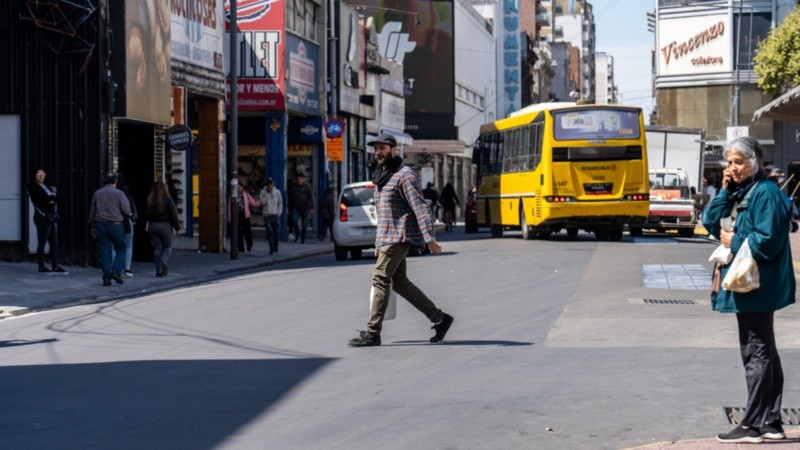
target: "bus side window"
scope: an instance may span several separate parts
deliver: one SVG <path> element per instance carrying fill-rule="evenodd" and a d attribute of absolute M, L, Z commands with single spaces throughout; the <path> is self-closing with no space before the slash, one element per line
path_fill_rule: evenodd
<path fill-rule="evenodd" d="M 539 163 L 539 159 L 540 149 L 538 144 L 541 125 L 539 124 L 534 124 L 530 126 L 529 132 L 530 138 L 530 142 L 528 150 L 528 164 L 530 169 L 535 169 Z"/>
<path fill-rule="evenodd" d="M 493 137 L 495 137 L 493 153 L 493 162 L 492 173 L 498 174 L 502 172 L 502 167 L 504 148 L 504 137 L 502 133 L 498 133 Z"/>
<path fill-rule="evenodd" d="M 521 171 L 526 171 L 532 168 L 529 163 L 530 149 L 530 126 L 520 130 L 520 150 L 519 154 L 520 168 Z"/>

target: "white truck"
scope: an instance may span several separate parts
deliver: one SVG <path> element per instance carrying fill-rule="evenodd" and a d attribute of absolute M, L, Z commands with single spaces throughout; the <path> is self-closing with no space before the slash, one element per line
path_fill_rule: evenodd
<path fill-rule="evenodd" d="M 653 229 L 659 232 L 665 232 L 669 230 L 676 230 L 681 237 L 692 237 L 696 224 L 695 201 L 692 197 L 687 173 L 683 169 L 663 168 L 649 169 L 650 187 L 650 203 L 648 219 L 645 223 L 630 225 L 630 233 L 634 236 L 642 235 L 642 229 Z"/>
<path fill-rule="evenodd" d="M 632 236 L 642 235 L 642 229 L 653 229 L 659 232 L 677 230 L 680 236 L 685 237 L 693 236 L 697 220 L 695 214 L 696 196 L 703 188 L 702 182 L 704 159 L 704 129 L 663 126 L 646 126 L 646 132 L 650 182 L 650 208 L 649 217 L 646 223 L 628 226 Z"/>

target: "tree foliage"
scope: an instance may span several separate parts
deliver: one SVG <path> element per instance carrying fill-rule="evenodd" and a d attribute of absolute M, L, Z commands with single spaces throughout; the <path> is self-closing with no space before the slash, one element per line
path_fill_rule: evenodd
<path fill-rule="evenodd" d="M 770 32 L 766 39 L 761 42 L 756 51 L 754 58 L 754 70 L 758 77 L 757 83 L 760 89 L 767 94 L 778 95 L 800 84 L 800 6 L 791 13 L 787 15 L 784 21 Z"/>

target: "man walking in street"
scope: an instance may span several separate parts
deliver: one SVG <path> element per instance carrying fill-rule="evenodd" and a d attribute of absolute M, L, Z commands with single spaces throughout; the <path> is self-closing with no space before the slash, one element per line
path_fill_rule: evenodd
<path fill-rule="evenodd" d="M 104 180 L 105 186 L 99 189 L 94 193 L 91 205 L 89 220 L 92 236 L 98 239 L 99 257 L 102 274 L 103 286 L 110 286 L 112 278 L 117 284 L 123 284 L 122 272 L 127 250 L 126 234 L 123 222 L 131 216 L 131 208 L 127 196 L 123 191 L 116 188 L 117 173 L 107 173 Z M 112 268 L 112 245 L 116 254 L 114 258 Z"/>
<path fill-rule="evenodd" d="M 292 223 L 294 230 L 294 242 L 300 241 L 301 243 L 305 243 L 309 216 L 313 211 L 313 194 L 310 186 L 305 183 L 305 176 L 302 172 L 298 172 L 296 176 L 296 181 L 288 190 L 288 201 L 290 209 Z"/>
<path fill-rule="evenodd" d="M 358 336 L 347 342 L 352 347 L 381 346 L 380 332 L 388 303 L 389 293 L 392 289 L 425 315 L 434 325 L 435 335 L 429 339 L 433 343 L 443 340 L 453 321 L 453 317 L 443 312 L 416 286 L 406 276 L 406 257 L 411 247 L 426 244 L 433 254 L 439 254 L 442 248 L 433 235 L 433 226 L 429 206 L 425 203 L 417 177 L 411 169 L 404 165 L 401 157 L 397 155 L 396 140 L 390 134 L 383 133 L 368 145 L 374 146 L 377 165 L 372 181 L 376 186 L 375 199 L 378 221 L 375 247 L 377 259 L 373 272 L 372 284 L 374 292 L 369 320 L 365 331 L 360 331 Z"/>
<path fill-rule="evenodd" d="M 281 191 L 275 188 L 273 179 L 268 177 L 265 186 L 260 193 L 260 200 L 262 207 L 262 212 L 264 219 L 266 234 L 266 239 L 269 245 L 269 254 L 272 255 L 278 251 L 279 228 L 279 221 L 283 206 Z"/>

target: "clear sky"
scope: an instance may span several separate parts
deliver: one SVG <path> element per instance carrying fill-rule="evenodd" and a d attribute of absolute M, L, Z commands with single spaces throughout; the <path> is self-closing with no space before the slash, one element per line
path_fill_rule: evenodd
<path fill-rule="evenodd" d="M 651 91 L 651 50 L 654 44 L 654 34 L 648 31 L 646 13 L 654 11 L 656 3 L 652 0 L 588 0 L 593 7 L 596 36 L 596 51 L 609 53 L 614 58 L 614 81 L 622 96 L 622 104 L 641 106 L 644 110 L 646 120 L 652 110 Z"/>

